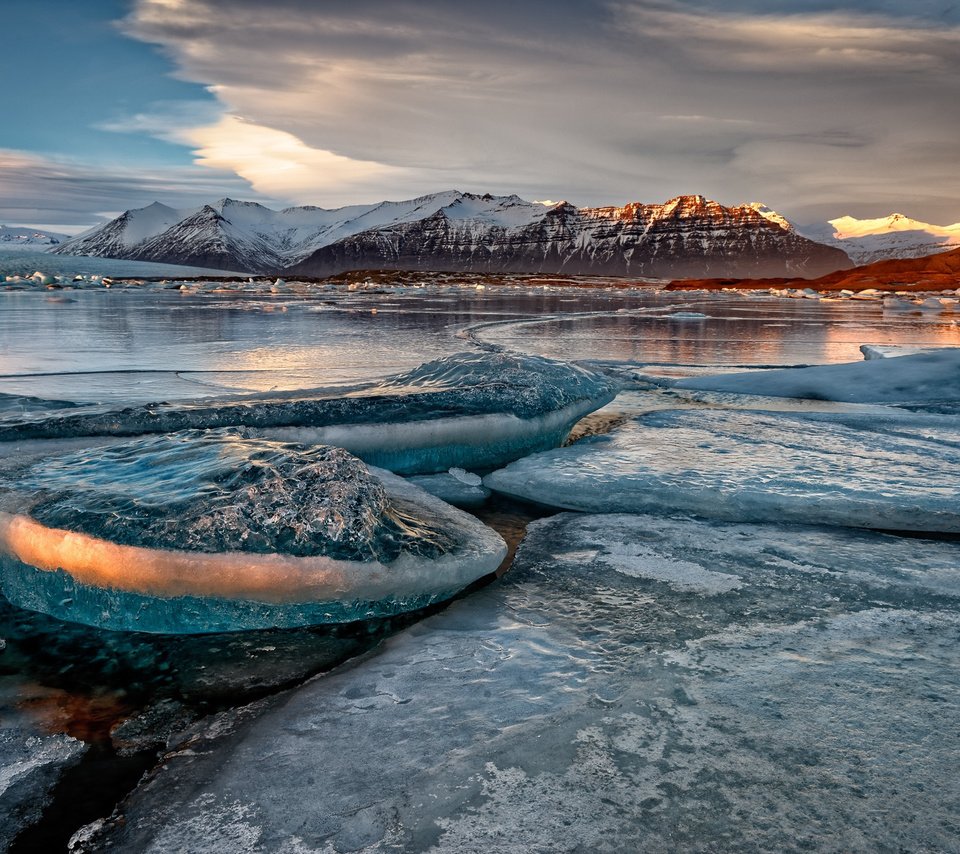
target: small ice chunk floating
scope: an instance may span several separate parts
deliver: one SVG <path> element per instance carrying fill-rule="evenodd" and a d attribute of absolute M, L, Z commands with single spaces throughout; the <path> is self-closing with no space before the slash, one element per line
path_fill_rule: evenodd
<path fill-rule="evenodd" d="M 429 362 L 409 372 L 331 396 L 302 391 L 278 396 L 256 396 L 191 403 L 146 405 L 117 410 L 78 412 L 0 423 L 0 441 L 81 436 L 129 436 L 241 425 L 263 437 L 298 443 L 331 445 L 345 449 L 367 462 L 401 474 L 423 474 L 448 471 L 452 466 L 470 470 L 495 468 L 527 454 L 560 445 L 578 419 L 611 401 L 617 390 L 607 377 L 584 368 L 546 358 L 498 353 L 462 353 Z"/>
<path fill-rule="evenodd" d="M 498 567 L 507 551 L 503 539 L 485 525 L 389 472 L 372 469 L 340 448 L 299 446 L 244 435 L 241 430 L 188 431 L 127 441 L 105 448 L 44 458 L 0 490 L 0 586 L 8 599 L 19 606 L 106 629 L 170 633 L 200 633 L 321 624 L 388 616 L 442 601 Z"/>

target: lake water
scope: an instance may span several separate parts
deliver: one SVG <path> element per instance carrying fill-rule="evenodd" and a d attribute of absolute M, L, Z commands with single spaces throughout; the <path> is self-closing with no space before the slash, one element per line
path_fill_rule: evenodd
<path fill-rule="evenodd" d="M 483 343 L 566 360 L 615 360 L 647 365 L 720 367 L 812 364 L 858 360 L 860 344 L 959 344 L 960 332 L 951 315 L 885 313 L 879 303 L 799 300 L 658 292 L 654 290 L 537 289 L 452 287 L 375 292 L 324 290 L 303 295 L 262 292 L 198 293 L 152 286 L 143 288 L 0 292 L 0 393 L 85 402 L 142 402 L 248 392 L 337 386 L 380 377 Z M 677 311 L 705 314 L 704 320 L 672 318 Z"/>

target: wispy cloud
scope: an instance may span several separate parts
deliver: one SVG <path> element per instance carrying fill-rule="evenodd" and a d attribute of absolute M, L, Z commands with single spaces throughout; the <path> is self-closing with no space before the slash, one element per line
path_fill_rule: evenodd
<path fill-rule="evenodd" d="M 156 174 L 148 174 L 133 168 L 111 170 L 62 158 L 55 158 L 0 148 L 0 222 L 20 225 L 41 223 L 74 232 L 133 206 L 143 206 L 158 198 L 178 207 L 188 207 L 205 203 L 227 192 L 246 198 L 256 195 L 248 184 L 231 173 L 219 173 L 198 167 L 163 170 Z"/>
<path fill-rule="evenodd" d="M 142 104 L 126 115 L 110 112 L 99 126 L 123 133 L 148 134 L 194 151 L 193 169 L 112 171 L 107 175 L 79 163 L 36 158 L 22 169 L 0 166 L 0 216 L 16 220 L 15 210 L 35 210 L 33 221 L 59 222 L 41 211 L 79 216 L 97 195 L 105 199 L 96 209 L 122 208 L 158 197 L 173 204 L 230 194 L 330 206 L 454 187 L 587 203 L 661 200 L 682 192 L 699 192 L 730 202 L 758 198 L 800 219 L 838 214 L 879 215 L 896 209 L 929 221 L 960 220 L 960 178 L 955 167 L 960 115 L 951 102 L 960 85 L 960 7 L 934 0 L 724 0 L 489 0 L 483 4 L 430 0 L 272 0 L 135 0 L 121 30 L 164 51 L 180 78 L 204 85 L 217 101 Z"/>
<path fill-rule="evenodd" d="M 224 118 L 178 132 L 198 150 L 199 162 L 241 174 L 263 192 L 296 196 L 297 201 L 333 204 L 452 186 L 594 202 L 665 198 L 679 192 L 700 191 L 730 201 L 758 197 L 802 216 L 829 212 L 852 199 L 913 210 L 931 217 L 959 216 L 960 180 L 946 159 L 932 182 L 929 163 L 911 155 L 922 146 L 939 152 L 960 133 L 960 118 L 944 101 L 960 84 L 960 25 L 935 4 L 919 0 L 908 14 L 890 0 L 794 3 L 566 0 L 476 4 L 358 0 L 349 4 L 280 0 L 267 6 L 253 0 L 138 0 L 123 27 L 134 37 L 163 46 L 184 78 L 207 85 L 222 105 Z"/>

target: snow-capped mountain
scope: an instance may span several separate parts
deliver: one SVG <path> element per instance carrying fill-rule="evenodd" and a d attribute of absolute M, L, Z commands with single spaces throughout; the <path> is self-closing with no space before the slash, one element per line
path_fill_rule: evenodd
<path fill-rule="evenodd" d="M 537 210 L 527 203 L 510 222 L 477 214 L 498 200 L 485 197 L 464 197 L 425 218 L 365 231 L 322 247 L 289 271 L 293 274 L 322 276 L 349 269 L 373 268 L 465 270 L 491 272 L 537 272 L 672 277 L 695 276 L 709 270 L 714 275 L 811 275 L 851 266 L 846 254 L 798 235 L 786 221 L 759 205 L 745 205 L 729 208 L 699 196 L 681 196 L 659 205 L 634 203 L 619 207 L 579 208 L 565 202 Z"/>
<path fill-rule="evenodd" d="M 70 239 L 68 235 L 54 232 L 42 231 L 30 228 L 0 225 L 0 249 L 6 249 L 25 248 L 37 251 L 56 246 Z"/>
<path fill-rule="evenodd" d="M 875 219 L 861 219 L 845 216 L 827 222 L 796 228 L 799 233 L 813 240 L 843 249 L 857 265 L 893 258 L 917 258 L 955 249 L 960 247 L 960 223 L 947 226 L 939 226 L 915 220 L 897 212 L 886 217 Z"/>
<path fill-rule="evenodd" d="M 404 201 L 353 206 L 332 210 L 306 206 L 274 211 L 258 204 L 227 199 L 190 211 L 178 211 L 158 203 L 126 213 L 105 225 L 53 250 L 65 254 L 85 254 L 211 267 L 228 270 L 322 276 L 361 268 L 628 275 L 673 277 L 691 275 L 815 275 L 851 265 L 845 253 L 800 236 L 786 220 L 758 203 L 728 208 L 699 196 L 682 196 L 661 205 L 631 204 L 622 207 L 578 208 L 565 202 L 548 205 L 526 201 L 514 195 L 498 197 L 448 191 Z"/>

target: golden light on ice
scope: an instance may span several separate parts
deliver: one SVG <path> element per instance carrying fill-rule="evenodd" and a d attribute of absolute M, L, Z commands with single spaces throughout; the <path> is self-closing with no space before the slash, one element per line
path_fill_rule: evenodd
<path fill-rule="evenodd" d="M 43 571 L 63 570 L 79 583 L 127 592 L 161 597 L 204 596 L 278 603 L 317 601 L 339 598 L 349 587 L 347 574 L 362 573 L 371 589 L 389 585 L 389 574 L 383 564 L 339 561 L 324 556 L 300 557 L 276 554 L 230 553 L 208 553 L 153 549 L 118 544 L 80 533 L 47 527 L 22 514 L 0 513 L 0 555 L 7 555 Z"/>

